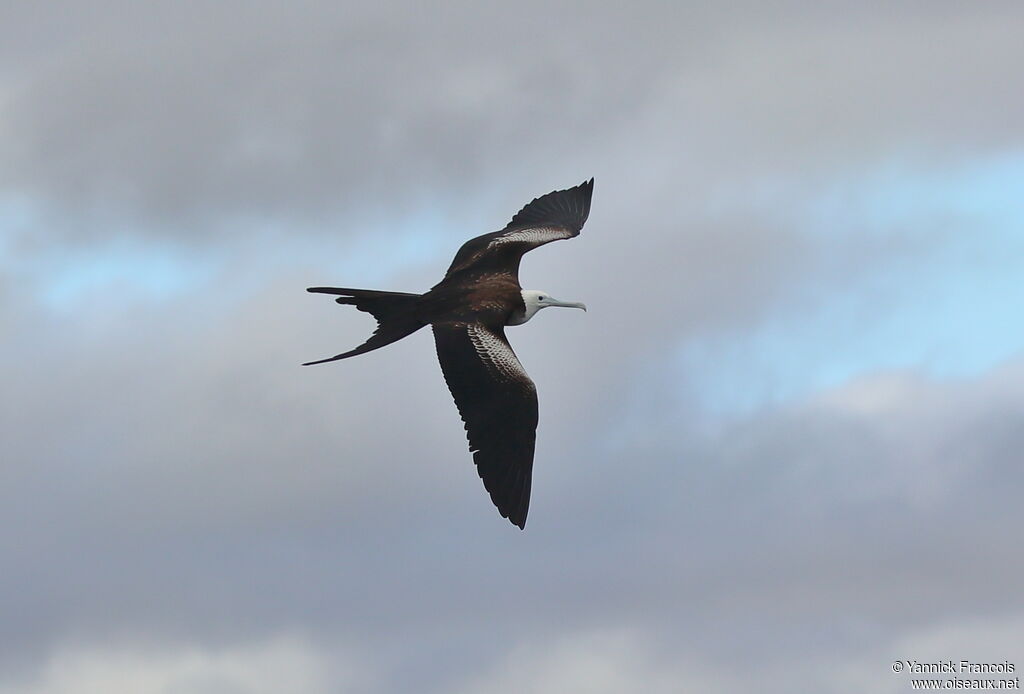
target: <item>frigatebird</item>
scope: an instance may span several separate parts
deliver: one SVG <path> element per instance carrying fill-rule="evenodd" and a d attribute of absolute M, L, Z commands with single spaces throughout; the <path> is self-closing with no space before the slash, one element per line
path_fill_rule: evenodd
<path fill-rule="evenodd" d="M 540 309 L 556 306 L 587 309 L 583 303 L 559 301 L 545 291 L 522 289 L 517 275 L 523 254 L 549 242 L 578 237 L 589 215 L 593 186 L 593 178 L 577 186 L 538 197 L 522 208 L 503 230 L 475 237 L 461 246 L 443 279 L 425 294 L 329 287 L 309 287 L 308 292 L 337 295 L 336 302 L 372 314 L 378 324 L 375 332 L 360 346 L 330 358 L 309 362 L 305 366 L 341 360 L 378 349 L 431 324 L 441 370 L 463 421 L 477 471 L 500 514 L 522 530 L 525 526 L 530 498 L 538 412 L 537 390 L 505 336 L 505 326 L 526 324 Z"/>

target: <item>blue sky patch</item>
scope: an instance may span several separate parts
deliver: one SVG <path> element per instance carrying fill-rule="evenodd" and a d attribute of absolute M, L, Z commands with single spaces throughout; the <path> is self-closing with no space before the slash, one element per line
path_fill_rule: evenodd
<path fill-rule="evenodd" d="M 836 254 L 867 235 L 891 238 L 902 251 L 881 256 L 846 285 L 809 286 L 807 292 L 819 292 L 811 310 L 780 309 L 747 333 L 710 336 L 688 342 L 681 351 L 682 376 L 707 408 L 723 412 L 743 412 L 843 383 L 862 374 L 885 369 L 914 369 L 940 379 L 974 375 L 1024 351 L 1024 155 L 1017 154 L 987 159 L 944 172 L 887 166 L 843 187 L 835 186 L 806 201 L 794 212 L 804 228 Z"/>

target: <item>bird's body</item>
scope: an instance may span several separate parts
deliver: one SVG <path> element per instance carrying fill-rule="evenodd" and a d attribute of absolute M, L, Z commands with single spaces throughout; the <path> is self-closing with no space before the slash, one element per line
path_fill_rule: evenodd
<path fill-rule="evenodd" d="M 517 275 L 522 254 L 548 242 L 578 236 L 589 214 L 594 179 L 575 187 L 547 194 L 526 205 L 503 230 L 474 238 L 462 245 L 444 278 L 424 295 L 327 287 L 308 288 L 310 292 L 339 295 L 336 301 L 373 314 L 379 323 L 376 332 L 361 346 L 331 358 L 307 363 L 316 364 L 347 358 L 384 346 L 431 324 L 443 374 L 462 417 L 478 472 L 500 513 L 521 528 L 525 526 L 529 503 L 538 411 L 536 389 L 505 337 L 504 326 L 523 324 L 545 306 L 586 308 L 583 304 L 557 301 L 543 291 L 522 289 Z"/>
<path fill-rule="evenodd" d="M 456 320 L 504 325 L 515 311 L 525 310 L 522 290 L 516 277 L 507 274 L 465 273 L 455 281 L 444 280 L 422 296 L 420 306 L 421 314 L 425 322 L 431 324 Z"/>

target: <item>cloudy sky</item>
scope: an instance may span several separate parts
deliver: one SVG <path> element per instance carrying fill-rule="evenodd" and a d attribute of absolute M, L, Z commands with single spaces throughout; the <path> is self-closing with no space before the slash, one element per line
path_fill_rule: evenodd
<path fill-rule="evenodd" d="M 1024 7 L 1018 2 L 543 3 L 133 2 L 3 2 L 0 20 L 0 694 L 555 693 L 905 692 L 911 687 L 893 659 L 1024 661 L 1024 567 L 1021 451 L 1024 443 L 1024 92 L 1020 88 Z M 427 330 L 358 360 L 305 369 L 297 364 L 358 345 L 374 326 L 369 317 L 302 290 L 324 284 L 422 292 L 436 282 L 462 240 L 501 227 L 529 198 L 596 177 L 592 214 L 582 236 L 527 256 L 522 284 L 588 303 L 589 312 L 546 312 L 509 336 L 540 390 L 541 417 L 530 522 L 523 533 L 497 515 L 477 478 Z"/>

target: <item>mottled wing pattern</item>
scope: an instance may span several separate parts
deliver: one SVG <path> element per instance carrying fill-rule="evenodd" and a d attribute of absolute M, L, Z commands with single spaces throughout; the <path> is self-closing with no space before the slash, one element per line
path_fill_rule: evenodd
<path fill-rule="evenodd" d="M 549 242 L 575 237 L 580 233 L 589 215 L 593 189 L 593 178 L 575 187 L 550 193 L 535 199 L 521 209 L 503 230 L 480 236 L 465 242 L 455 257 L 445 277 L 481 264 L 486 267 L 489 262 L 502 264 L 512 260 L 517 268 L 519 258 L 526 252 Z"/>
<path fill-rule="evenodd" d="M 507 340 L 501 327 L 494 328 L 477 323 L 440 323 L 433 325 L 437 353 L 444 376 L 464 423 L 477 471 L 500 514 L 521 528 L 525 527 L 529 505 L 538 411 L 538 403 L 535 385 L 526 373 Z"/>

